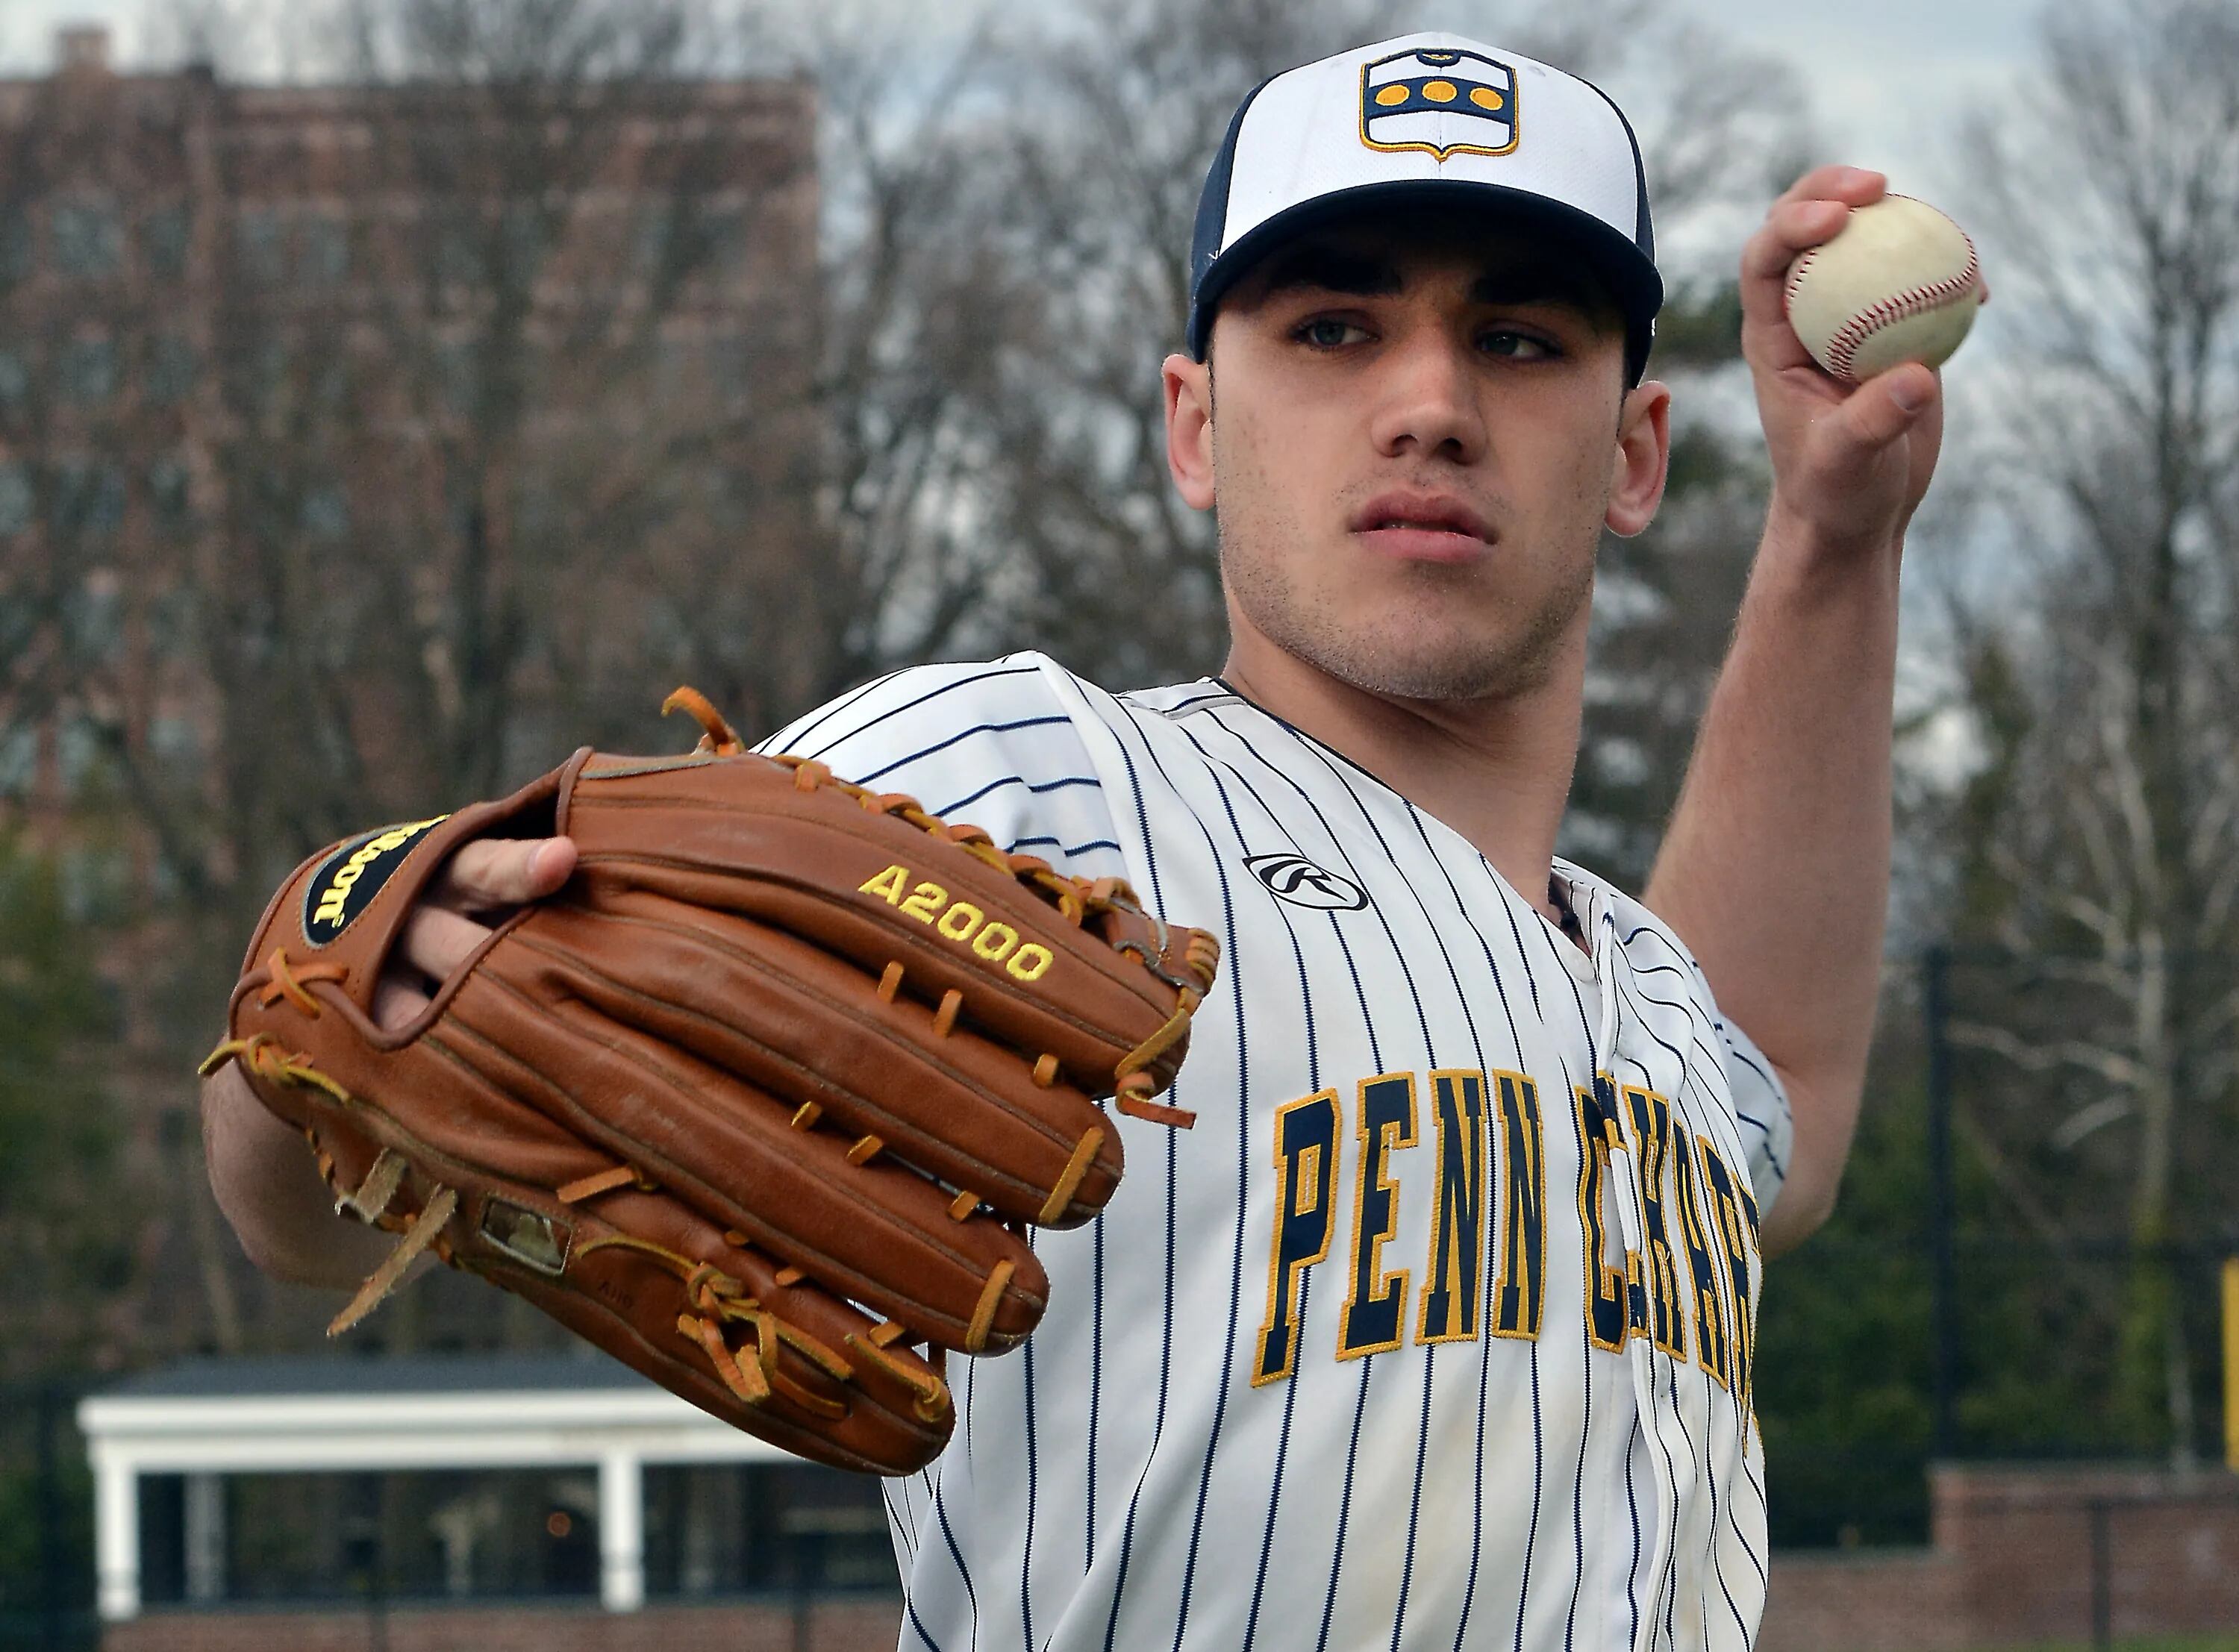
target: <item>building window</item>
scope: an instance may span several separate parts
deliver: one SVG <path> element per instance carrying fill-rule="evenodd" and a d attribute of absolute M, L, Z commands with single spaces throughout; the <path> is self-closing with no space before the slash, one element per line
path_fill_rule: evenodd
<path fill-rule="evenodd" d="M 116 209 L 105 202 L 79 201 L 59 202 L 51 209 L 50 226 L 56 268 L 63 275 L 80 278 L 98 278 L 116 275 L 121 262 L 123 235 Z"/>
<path fill-rule="evenodd" d="M 897 1585 L 895 1562 L 876 1483 L 804 1464 L 648 1465 L 644 1478 L 645 1509 L 644 1555 L 648 1593 L 655 1597 L 721 1596 L 792 1588 L 823 1594 L 847 1591 L 892 1591 Z"/>
<path fill-rule="evenodd" d="M 716 270 L 734 270 L 743 262 L 750 245 L 747 216 L 743 209 L 728 207 L 706 210 L 701 216 L 702 237 L 708 264 Z"/>
<path fill-rule="evenodd" d="M 517 202 L 507 205 L 503 219 L 503 241 L 508 278 L 515 291 L 533 287 L 549 249 L 546 222 L 541 210 L 531 202 Z"/>
<path fill-rule="evenodd" d="M 70 716 L 62 722 L 57 731 L 56 756 L 59 776 L 66 795 L 76 795 L 91 778 L 103 760 L 101 733 L 83 714 Z"/>
<path fill-rule="evenodd" d="M 236 223 L 236 255 L 243 271 L 249 279 L 262 282 L 277 282 L 285 276 L 285 225 L 277 214 L 269 209 L 243 209 Z"/>
<path fill-rule="evenodd" d="M 475 410 L 481 386 L 480 364 L 477 352 L 471 342 L 453 341 L 438 344 L 435 353 L 435 388 L 445 407 L 454 414 L 464 417 Z"/>
<path fill-rule="evenodd" d="M 308 489 L 302 503 L 302 520 L 304 531 L 314 538 L 328 541 L 338 541 L 347 534 L 349 526 L 349 510 L 346 493 L 338 484 L 325 484 Z"/>
<path fill-rule="evenodd" d="M 183 203 L 153 209 L 143 217 L 141 233 L 143 255 L 148 273 L 156 278 L 176 279 L 185 276 L 190 227 L 188 210 Z"/>
<path fill-rule="evenodd" d="M 80 337 L 65 342 L 56 359 L 57 384 L 63 399 L 85 406 L 108 401 L 116 390 L 116 353 L 113 342 L 105 337 Z"/>
<path fill-rule="evenodd" d="M 654 202 L 641 208 L 633 218 L 631 257 L 634 268 L 642 275 L 652 275 L 661 272 L 669 255 L 674 229 L 675 209 L 668 202 Z"/>
<path fill-rule="evenodd" d="M 550 545 L 563 535 L 567 521 L 549 474 L 540 471 L 523 482 L 517 494 L 513 527 L 517 541 L 527 547 Z"/>
<path fill-rule="evenodd" d="M 36 727 L 21 725 L 0 733 L 0 797 L 20 798 L 29 794 L 37 779 L 39 734 Z"/>
<path fill-rule="evenodd" d="M 126 490 L 123 471 L 112 462 L 70 458 L 56 465 L 52 524 L 61 534 L 105 539 L 120 528 L 125 511 Z"/>
<path fill-rule="evenodd" d="M 747 341 L 735 335 L 714 339 L 706 350 L 707 369 L 716 404 L 727 414 L 737 415 L 749 412 L 755 358 L 753 346 Z"/>
<path fill-rule="evenodd" d="M 659 341 L 654 350 L 654 394 L 663 406 L 675 406 L 698 391 L 706 355 L 706 342 L 703 339 L 669 337 Z"/>
<path fill-rule="evenodd" d="M 388 1596 L 466 1600 L 531 1595 L 597 1597 L 600 1559 L 595 1475 L 565 1469 L 495 1469 L 375 1473 L 235 1474 L 228 1476 L 229 1599 L 244 1602 L 330 1601 L 378 1573 L 378 1587 Z M 157 1556 L 182 1555 L 180 1537 L 169 1534 L 143 1550 L 143 1589 L 149 1601 L 163 1599 L 148 1563 Z M 417 1533 L 416 1542 L 382 1541 L 383 1532 Z M 176 1599 L 184 1578 L 176 1569 L 168 1580 Z"/>
<path fill-rule="evenodd" d="M 176 586 L 158 594 L 147 602 L 144 611 L 149 647 L 158 659 L 176 659 L 187 654 L 194 643 L 197 627 L 196 592 L 192 587 Z"/>
<path fill-rule="evenodd" d="M 341 415 L 348 408 L 352 380 L 348 358 L 338 353 L 323 355 L 313 371 L 307 397 L 312 412 L 330 417 Z"/>
<path fill-rule="evenodd" d="M 149 753 L 163 761 L 184 764 L 198 755 L 200 747 L 199 737 L 193 720 L 183 716 L 160 714 L 151 718 L 148 726 L 147 741 Z"/>
<path fill-rule="evenodd" d="M 341 283 L 348 275 L 349 263 L 349 227 L 342 218 L 323 213 L 304 216 L 299 226 L 298 266 L 303 279 L 309 283 L 328 286 Z"/>
<path fill-rule="evenodd" d="M 28 399 L 30 385 L 30 374 L 28 358 L 23 352 L 12 348 L 0 348 L 0 406 L 12 409 L 20 406 Z"/>
<path fill-rule="evenodd" d="M 58 865 L 60 890 L 64 912 L 78 923 L 108 923 L 121 920 L 130 910 L 131 860 L 126 851 L 110 846 L 74 845 L 63 850 Z"/>
<path fill-rule="evenodd" d="M 243 390 L 257 410 L 267 409 L 283 405 L 292 388 L 292 358 L 289 343 L 283 337 L 267 337 L 236 353 L 236 359 L 245 370 Z"/>
<path fill-rule="evenodd" d="M 192 521 L 190 475 L 187 467 L 179 458 L 169 457 L 157 460 L 148 470 L 149 505 L 157 532 L 168 537 L 181 537 L 189 530 Z"/>
<path fill-rule="evenodd" d="M 196 354 L 191 342 L 180 335 L 167 334 L 156 336 L 147 346 L 143 381 L 144 396 L 152 405 L 171 406 L 188 398 L 192 390 L 197 369 Z"/>
<path fill-rule="evenodd" d="M 436 230 L 435 249 L 436 279 L 447 285 L 478 285 L 483 278 L 483 258 L 473 227 L 455 216 L 440 224 Z"/>
<path fill-rule="evenodd" d="M 33 240 L 30 219 L 22 209 L 15 206 L 0 207 L 0 285 L 12 285 L 30 276 L 33 265 Z"/>
<path fill-rule="evenodd" d="M 35 514 L 35 496 L 30 479 L 23 463 L 11 460 L 0 462 L 0 536 L 21 534 L 31 526 Z"/>
<path fill-rule="evenodd" d="M 123 640 L 123 606 L 121 591 L 114 572 L 98 569 L 64 597 L 63 623 L 72 650 L 80 660 L 97 663 L 111 662 L 121 654 Z"/>

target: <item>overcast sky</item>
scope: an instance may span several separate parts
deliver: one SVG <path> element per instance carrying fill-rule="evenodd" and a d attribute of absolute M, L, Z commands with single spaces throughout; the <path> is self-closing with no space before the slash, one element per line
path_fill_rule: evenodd
<path fill-rule="evenodd" d="M 2042 0 L 1877 0 L 1856 7 L 1830 8 L 1812 0 L 1678 0 L 1685 8 L 1758 48 L 1790 59 L 1803 76 L 1832 152 L 1890 172 L 1899 186 L 1930 197 L 1949 195 L 1953 158 L 1949 152 L 1952 116 L 1974 94 L 2010 81 L 2031 54 L 2033 23 Z M 72 20 L 103 22 L 112 27 L 121 63 L 131 64 L 145 48 L 150 18 L 160 15 L 158 0 L 0 0 L 0 73 L 40 73 L 50 63 L 53 29 Z M 1400 11 L 1394 10 L 1394 30 L 1404 26 Z"/>
<path fill-rule="evenodd" d="M 1789 58 L 1803 75 L 1822 126 L 1836 153 L 1891 172 L 1899 186 L 1931 197 L 1950 193 L 1951 115 L 1980 90 L 2006 83 L 2026 63 L 2040 0 L 1880 0 L 1837 9 L 1814 0 L 1678 0 L 1686 9 L 1759 48 Z M 0 72 L 39 73 L 50 63 L 52 31 L 58 23 L 80 20 L 106 22 L 115 32 L 121 63 L 130 63 L 142 50 L 156 0 L 0 0 Z M 1394 31 L 1405 26 L 1403 10 L 1394 9 Z"/>

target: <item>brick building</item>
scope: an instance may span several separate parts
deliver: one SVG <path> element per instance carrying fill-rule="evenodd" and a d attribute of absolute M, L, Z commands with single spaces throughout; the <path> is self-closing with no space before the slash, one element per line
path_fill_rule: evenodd
<path fill-rule="evenodd" d="M 117 1012 L 89 1052 L 126 1144 L 62 1204 L 112 1206 L 103 1272 L 10 1304 L 16 1354 L 116 1369 L 196 1349 L 281 1345 L 313 1316 L 253 1279 L 202 1190 L 190 1063 L 215 1036 L 240 947 L 268 892 L 306 851 L 355 830 L 504 791 L 582 741 L 634 738 L 686 670 L 741 723 L 771 725 L 809 693 L 799 608 L 814 570 L 814 494 L 821 473 L 815 89 L 799 77 L 482 80 L 421 70 L 369 84 L 235 85 L 202 67 L 148 75 L 115 70 L 102 30 L 63 30 L 51 74 L 0 82 L 0 851 L 21 833 L 55 857 L 72 924 L 93 935 Z M 542 1324 L 449 1282 L 371 1336 L 406 1346 L 522 1345 Z"/>
<path fill-rule="evenodd" d="M 541 645 L 595 614 L 613 622 L 666 595 L 679 647 L 720 571 L 783 594 L 811 540 L 817 198 L 813 87 L 799 78 L 554 85 L 231 86 L 203 68 L 149 76 L 113 73 L 103 30 L 64 30 L 51 76 L 0 83 L 0 560 L 10 614 L 0 652 L 0 810 L 63 845 L 75 906 L 113 917 L 164 872 L 94 798 L 105 753 L 137 760 L 140 786 L 216 760 L 236 792 L 275 780 L 254 754 L 283 707 L 225 678 L 232 662 L 287 620 L 256 611 L 256 596 L 316 607 L 335 650 L 266 676 L 295 703 L 353 680 L 368 691 L 349 725 L 368 797 L 478 779 L 473 763 L 430 761 L 425 732 L 441 722 L 495 774 L 544 731 L 479 707 L 492 667 L 474 654 L 509 625 Z M 537 663 L 506 659 L 513 699 L 568 666 L 610 670 L 616 645 L 566 634 Z M 495 581 L 516 612 L 456 615 L 446 605 Z M 784 693 L 783 627 L 770 626 L 757 663 Z M 171 852 L 221 855 L 222 843 L 171 844 Z"/>

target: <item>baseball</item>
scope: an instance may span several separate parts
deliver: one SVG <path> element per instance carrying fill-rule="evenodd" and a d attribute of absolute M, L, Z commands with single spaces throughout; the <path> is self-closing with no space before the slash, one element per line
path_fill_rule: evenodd
<path fill-rule="evenodd" d="M 1984 293 L 1976 249 L 1965 232 L 1946 215 L 1914 198 L 1890 194 L 1876 203 L 1853 209 L 1842 229 L 1830 240 L 1805 252 L 1791 266 L 1785 291 L 1787 318 L 1814 360 L 1832 376 L 1848 381 L 1861 381 L 1906 361 L 1939 367 L 1965 338 Z"/>

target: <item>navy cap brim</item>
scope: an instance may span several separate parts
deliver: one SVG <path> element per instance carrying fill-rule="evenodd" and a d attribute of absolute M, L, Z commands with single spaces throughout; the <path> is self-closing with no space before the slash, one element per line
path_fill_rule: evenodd
<path fill-rule="evenodd" d="M 1474 180 L 1396 180 L 1332 191 L 1285 209 L 1255 226 L 1215 257 L 1196 283 L 1185 340 L 1193 360 L 1205 361 L 1219 300 L 1273 251 L 1305 233 L 1362 213 L 1418 208 L 1445 215 L 1465 214 L 1505 229 L 1536 229 L 1558 236 L 1585 259 L 1608 286 L 1626 322 L 1628 383 L 1639 381 L 1665 292 L 1658 268 L 1635 242 L 1596 216 L 1534 193 Z"/>

